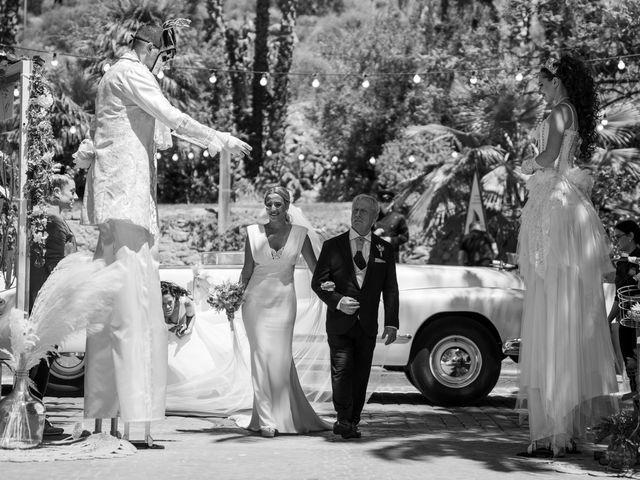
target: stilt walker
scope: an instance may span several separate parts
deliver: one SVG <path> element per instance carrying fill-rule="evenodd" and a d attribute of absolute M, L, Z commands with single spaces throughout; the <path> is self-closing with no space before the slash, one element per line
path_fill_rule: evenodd
<path fill-rule="evenodd" d="M 118 416 L 124 421 L 125 438 L 129 436 L 131 422 L 145 423 L 145 439 L 137 445 L 144 447 L 155 447 L 151 437 L 150 422 L 164 418 L 167 356 L 167 340 L 161 305 L 160 283 L 158 269 L 158 226 L 156 200 L 157 176 L 155 150 L 172 146 L 171 130 L 206 147 L 212 156 L 221 151 L 246 154 L 251 150 L 248 145 L 230 134 L 220 132 L 201 124 L 172 106 L 163 95 L 155 76 L 176 53 L 176 37 L 175 28 L 188 25 L 187 20 L 173 20 L 161 26 L 142 25 L 133 37 L 130 51 L 126 53 L 105 73 L 98 86 L 94 142 L 85 141 L 76 155 L 77 166 L 88 168 L 81 223 L 98 226 L 100 234 L 94 256 L 108 263 L 120 262 L 125 270 L 122 288 L 106 321 L 89 325 L 87 329 L 87 369 L 85 377 L 85 418 L 96 418 L 96 432 L 102 431 L 102 419 L 111 418 L 111 435 L 118 435 Z"/>

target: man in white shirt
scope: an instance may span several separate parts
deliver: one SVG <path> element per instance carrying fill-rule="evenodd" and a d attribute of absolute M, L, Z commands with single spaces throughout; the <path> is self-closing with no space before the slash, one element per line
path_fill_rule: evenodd
<path fill-rule="evenodd" d="M 379 212 L 379 206 L 375 198 L 368 195 L 358 195 L 352 202 L 351 230 L 324 242 L 312 280 L 312 288 L 327 305 L 327 329 L 331 358 L 333 402 L 338 416 L 333 431 L 345 438 L 361 438 L 358 425 L 364 404 L 378 328 L 378 307 L 382 295 L 385 315 L 383 337 L 387 345 L 395 341 L 399 323 L 398 316 L 399 296 L 396 276 L 394 250 L 390 244 L 370 232 Z"/>

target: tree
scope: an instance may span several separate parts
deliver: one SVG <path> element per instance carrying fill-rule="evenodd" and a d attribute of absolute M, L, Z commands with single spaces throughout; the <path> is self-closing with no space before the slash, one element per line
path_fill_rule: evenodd
<path fill-rule="evenodd" d="M 21 3 L 20 0 L 0 0 L 0 19 L 3 19 L 0 23 L 0 43 L 6 45 L 15 45 L 19 21 L 18 15 L 19 9 Z M 11 53 L 15 52 L 13 48 L 5 46 L 1 48 Z"/>
<path fill-rule="evenodd" d="M 267 76 L 269 69 L 268 60 L 269 54 L 268 41 L 270 0 L 256 0 L 255 43 L 253 69 L 254 73 L 251 84 L 252 98 L 252 112 L 250 134 L 250 143 L 252 147 L 251 157 L 246 163 L 245 171 L 248 177 L 255 178 L 260 172 L 264 154 L 265 122 L 265 111 L 270 99 L 268 91 L 261 83 L 262 78 Z"/>

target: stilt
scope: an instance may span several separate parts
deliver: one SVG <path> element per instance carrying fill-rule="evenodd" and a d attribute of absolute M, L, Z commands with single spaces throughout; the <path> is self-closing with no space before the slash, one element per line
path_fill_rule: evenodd
<path fill-rule="evenodd" d="M 100 419 L 96 418 L 95 421 L 94 433 L 101 433 L 102 431 L 102 419 Z"/>
<path fill-rule="evenodd" d="M 124 433 L 123 437 L 125 440 L 129 440 L 130 436 L 130 423 L 128 422 L 124 422 Z"/>
<path fill-rule="evenodd" d="M 110 435 L 116 437 L 118 437 L 118 419 L 117 417 L 113 417 L 112 419 L 111 417 L 111 422 Z"/>

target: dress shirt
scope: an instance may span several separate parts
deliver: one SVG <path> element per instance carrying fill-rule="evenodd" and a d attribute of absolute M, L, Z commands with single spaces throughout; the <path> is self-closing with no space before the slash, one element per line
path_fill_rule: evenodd
<path fill-rule="evenodd" d="M 371 245 L 371 233 L 369 232 L 366 236 L 362 236 L 356 231 L 352 228 L 350 228 L 349 235 L 351 251 L 351 255 L 352 259 L 358 250 L 357 245 L 357 239 L 361 237 L 364 239 L 362 250 L 362 254 L 366 263 L 368 263 L 370 253 Z M 363 269 L 359 269 L 354 261 L 354 266 L 356 277 L 359 287 L 362 287 L 366 273 L 366 267 Z"/>

